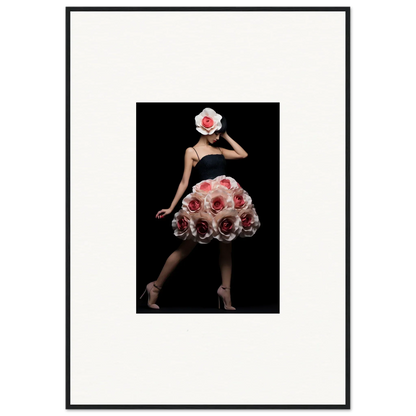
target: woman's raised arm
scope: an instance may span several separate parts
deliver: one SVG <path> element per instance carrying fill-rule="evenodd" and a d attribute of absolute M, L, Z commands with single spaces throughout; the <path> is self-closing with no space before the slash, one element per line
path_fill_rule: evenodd
<path fill-rule="evenodd" d="M 226 148 L 221 148 L 223 154 L 226 159 L 242 159 L 247 157 L 248 153 L 234 140 L 229 136 L 227 132 L 225 132 L 220 135 L 232 146 L 234 150 L 224 149 Z"/>

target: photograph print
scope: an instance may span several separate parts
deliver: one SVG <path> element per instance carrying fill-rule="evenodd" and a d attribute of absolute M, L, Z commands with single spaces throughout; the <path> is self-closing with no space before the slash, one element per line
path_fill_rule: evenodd
<path fill-rule="evenodd" d="M 279 103 L 136 103 L 137 136 L 137 313 L 279 313 Z"/>

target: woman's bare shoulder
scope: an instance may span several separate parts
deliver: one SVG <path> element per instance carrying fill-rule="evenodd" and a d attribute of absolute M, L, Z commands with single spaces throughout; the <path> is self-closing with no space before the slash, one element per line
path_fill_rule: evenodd
<path fill-rule="evenodd" d="M 189 156 L 195 155 L 195 151 L 193 147 L 187 147 L 185 151 L 185 155 L 187 156 L 191 155 Z"/>

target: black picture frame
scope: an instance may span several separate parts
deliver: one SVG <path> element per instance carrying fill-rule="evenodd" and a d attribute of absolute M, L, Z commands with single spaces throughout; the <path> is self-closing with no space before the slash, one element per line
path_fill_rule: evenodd
<path fill-rule="evenodd" d="M 62 330 L 61 413 L 66 414 L 230 414 L 353 414 L 356 410 L 356 276 L 357 272 L 356 233 L 356 62 L 356 7 L 351 3 L 306 3 L 302 2 L 258 3 L 244 3 L 232 2 L 221 4 L 208 2 L 204 3 L 151 3 L 66 3 L 62 8 L 62 150 L 61 154 L 62 174 L 61 192 L 62 196 L 62 299 Z M 196 12 L 229 11 L 236 12 L 257 11 L 274 13 L 293 12 L 337 12 L 345 14 L 345 191 L 345 341 L 345 403 L 339 404 L 318 403 L 302 404 L 293 403 L 277 404 L 197 404 L 144 404 L 72 403 L 71 398 L 71 351 L 71 325 L 75 324 L 71 318 L 71 236 L 71 176 L 73 172 L 71 168 L 71 138 L 74 133 L 71 129 L 71 88 L 73 87 L 71 75 L 71 16 L 75 13 L 104 12 L 162 12 L 191 11 Z"/>

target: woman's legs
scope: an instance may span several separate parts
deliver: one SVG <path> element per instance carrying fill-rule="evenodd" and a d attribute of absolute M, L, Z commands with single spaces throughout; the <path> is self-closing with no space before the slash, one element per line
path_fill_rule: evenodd
<path fill-rule="evenodd" d="M 173 271 L 181 261 L 187 257 L 198 243 L 191 240 L 184 240 L 180 245 L 167 259 L 156 281 L 153 283 L 156 285 L 151 288 L 149 303 L 152 304 L 156 302 L 159 292 L 166 280 Z"/>
<path fill-rule="evenodd" d="M 223 300 L 224 304 L 224 308 L 230 310 L 235 310 L 235 308 L 231 306 L 231 300 L 230 287 L 231 281 L 232 263 L 232 259 L 231 254 L 232 248 L 231 243 L 224 243 L 220 242 L 220 246 L 219 263 L 221 272 L 222 284 L 218 289 L 217 293 Z"/>
<path fill-rule="evenodd" d="M 231 282 L 232 260 L 231 254 L 232 248 L 232 243 L 226 243 L 220 242 L 219 245 L 220 247 L 219 262 L 221 273 L 222 282 L 222 286 L 226 287 L 230 287 Z"/>

